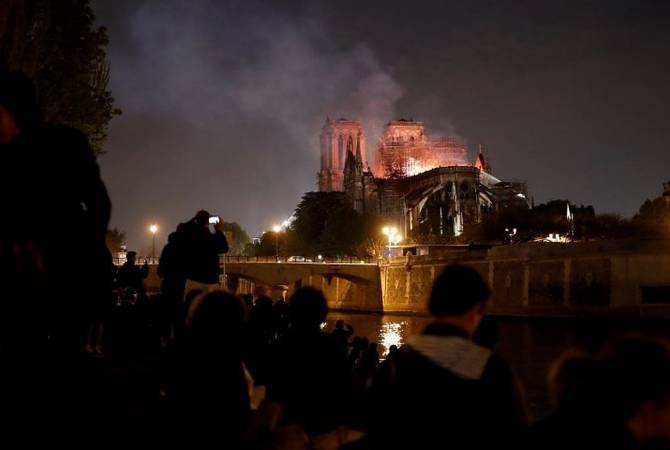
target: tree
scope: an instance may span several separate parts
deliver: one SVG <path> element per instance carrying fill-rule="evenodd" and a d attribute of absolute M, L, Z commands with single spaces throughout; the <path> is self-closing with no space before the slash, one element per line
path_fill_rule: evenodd
<path fill-rule="evenodd" d="M 229 251 L 229 255 L 240 255 L 244 253 L 246 245 L 250 243 L 250 239 L 247 233 L 238 223 L 234 222 L 224 222 L 223 230 L 224 232 L 232 234 L 232 241 L 228 243 L 230 248 Z"/>
<path fill-rule="evenodd" d="M 125 245 L 126 233 L 122 231 L 117 228 L 112 229 L 107 231 L 106 236 L 106 244 L 109 251 L 113 254 L 120 252 L 123 245 Z"/>
<path fill-rule="evenodd" d="M 670 199 L 666 197 L 660 197 L 653 200 L 646 200 L 641 206 L 638 212 L 634 217 L 632 221 L 635 233 L 643 237 L 667 238 L 670 237 Z"/>
<path fill-rule="evenodd" d="M 259 241 L 253 243 L 249 242 L 244 247 L 244 255 L 249 256 L 267 257 L 276 255 L 276 244 L 279 244 L 279 249 L 282 255 L 285 249 L 284 237 L 285 233 L 281 233 L 277 237 L 274 231 L 265 231 L 261 236 Z"/>
<path fill-rule="evenodd" d="M 296 254 L 303 254 L 310 255 L 321 254 L 333 256 L 350 256 L 360 254 L 361 246 L 367 238 L 379 234 L 379 229 L 374 229 L 379 219 L 372 216 L 363 216 L 354 210 L 346 196 L 343 192 L 308 192 L 303 196 L 294 213 L 294 220 L 285 234 L 287 249 Z"/>
<path fill-rule="evenodd" d="M 4 60 L 11 71 L 19 71 L 34 80 L 41 110 L 47 122 L 74 127 L 87 134 L 97 155 L 102 153 L 109 123 L 114 116 L 120 114 L 120 110 L 113 107 L 113 99 L 108 88 L 110 67 L 105 55 L 108 40 L 106 27 L 94 27 L 95 16 L 88 0 L 3 0 L 0 10 L 0 60 Z"/>

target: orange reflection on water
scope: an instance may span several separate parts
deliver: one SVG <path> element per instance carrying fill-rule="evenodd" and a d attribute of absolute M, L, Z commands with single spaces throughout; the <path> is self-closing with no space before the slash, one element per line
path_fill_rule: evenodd
<path fill-rule="evenodd" d="M 403 331 L 407 324 L 407 321 L 396 321 L 392 322 L 387 322 L 382 324 L 379 331 L 379 343 L 381 347 L 381 356 L 385 358 L 388 353 L 389 349 L 393 344 L 399 347 L 403 344 Z"/>

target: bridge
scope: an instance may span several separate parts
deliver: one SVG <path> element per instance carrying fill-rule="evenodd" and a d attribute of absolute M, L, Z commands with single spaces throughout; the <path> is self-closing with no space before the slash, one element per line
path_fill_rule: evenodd
<path fill-rule="evenodd" d="M 286 291 L 289 295 L 296 289 L 302 286 L 313 286 L 324 291 L 332 309 L 376 311 L 383 311 L 380 271 L 379 264 L 370 260 L 351 259 L 291 261 L 272 258 L 236 257 L 225 257 L 221 259 L 222 272 L 226 274 L 226 282 L 229 289 L 242 293 L 250 293 L 256 285 L 263 285 L 271 289 L 275 298 Z"/>
<path fill-rule="evenodd" d="M 493 289 L 489 312 L 494 314 L 555 317 L 578 316 L 613 316 L 670 318 L 670 240 L 621 240 L 562 244 L 534 243 L 499 246 L 484 250 L 457 251 L 439 255 L 423 255 L 385 260 L 379 262 L 354 260 L 300 261 L 228 257 L 220 261 L 227 274 L 228 288 L 239 293 L 251 292 L 256 285 L 264 285 L 274 289 L 273 298 L 284 292 L 292 293 L 297 287 L 310 285 L 323 290 L 332 309 L 378 312 L 421 313 L 426 311 L 426 302 L 435 277 L 446 265 L 454 263 L 467 265 L 478 271 Z"/>

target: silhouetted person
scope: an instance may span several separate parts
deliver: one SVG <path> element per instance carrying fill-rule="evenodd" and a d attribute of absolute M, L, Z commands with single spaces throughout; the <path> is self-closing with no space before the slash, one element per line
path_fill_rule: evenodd
<path fill-rule="evenodd" d="M 288 326 L 289 317 L 288 312 L 289 309 L 288 304 L 282 296 L 274 303 L 273 307 L 275 315 L 277 321 L 276 332 L 276 338 L 282 335 L 286 330 Z"/>
<path fill-rule="evenodd" d="M 127 260 L 118 270 L 116 279 L 116 283 L 119 288 L 124 289 L 130 288 L 136 292 L 141 296 L 145 295 L 145 290 L 144 281 L 147 277 L 149 272 L 148 264 L 146 260 L 142 266 L 138 267 L 136 263 L 137 255 L 135 251 L 129 251 L 126 256 Z"/>
<path fill-rule="evenodd" d="M 185 311 L 183 307 L 185 282 L 186 282 L 184 267 L 184 256 L 179 245 L 177 232 L 174 232 L 169 234 L 167 243 L 161 253 L 157 270 L 158 275 L 161 279 L 161 308 L 163 315 L 163 333 L 164 339 L 171 336 L 174 337 L 184 329 L 180 325 L 185 319 Z"/>
<path fill-rule="evenodd" d="M 666 343 L 632 337 L 613 340 L 607 344 L 594 356 L 572 352 L 562 358 L 550 375 L 550 383 L 555 409 L 553 414 L 533 425 L 529 432 L 525 448 L 562 449 L 592 449 L 597 448 L 620 449 L 670 449 L 670 351 Z"/>
<path fill-rule="evenodd" d="M 387 356 L 387 359 L 389 359 L 395 356 L 395 355 L 398 350 L 398 349 L 397 345 L 391 345 L 389 348 Z"/>
<path fill-rule="evenodd" d="M 246 317 L 246 309 L 242 301 L 232 294 L 220 291 L 215 291 L 195 297 L 189 308 L 187 333 L 184 344 L 177 349 L 165 394 L 170 404 L 170 427 L 162 431 L 184 439 L 195 447 L 241 448 L 250 413 L 249 391 L 242 361 L 242 350 L 243 328 Z"/>
<path fill-rule="evenodd" d="M 177 240 L 183 260 L 184 275 L 186 280 L 185 293 L 192 289 L 198 289 L 208 292 L 219 288 L 219 277 L 220 271 L 219 256 L 228 252 L 228 243 L 223 232 L 224 222 L 219 218 L 219 223 L 209 224 L 210 215 L 207 211 L 201 210 L 188 222 L 180 224 L 177 229 Z M 210 225 L 214 228 L 214 232 L 210 231 Z"/>
<path fill-rule="evenodd" d="M 362 352 L 367 347 L 366 343 L 363 338 L 359 336 L 355 336 L 352 341 L 351 347 L 350 347 L 348 355 L 348 366 L 350 371 L 354 370 L 357 365 Z"/>
<path fill-rule="evenodd" d="M 266 296 L 262 296 L 257 299 L 251 310 L 250 319 L 247 325 L 246 332 L 246 348 L 247 348 L 245 360 L 250 371 L 257 384 L 264 385 L 268 376 L 270 351 L 270 346 L 275 337 L 276 328 L 278 323 L 271 298 Z"/>
<path fill-rule="evenodd" d="M 268 396 L 283 406 L 285 424 L 299 424 L 312 439 L 319 440 L 343 422 L 342 411 L 344 400 L 346 377 L 346 362 L 334 339 L 328 334 L 322 332 L 320 326 L 325 320 L 327 312 L 327 304 L 322 292 L 312 287 L 302 287 L 297 290 L 289 300 L 290 327 L 273 348 L 274 362 L 268 384 Z"/>
<path fill-rule="evenodd" d="M 248 294 L 239 294 L 240 299 L 242 300 L 249 311 L 253 308 L 253 296 L 254 295 L 246 293 Z"/>
<path fill-rule="evenodd" d="M 3 269 L 0 281 L 3 290 L 0 320 L 0 350 L 3 361 L 2 408 L 8 408 L 13 418 L 19 420 L 23 411 L 30 410 L 30 423 L 39 423 L 41 414 L 48 410 L 35 403 L 49 404 L 63 424 L 71 424 L 63 414 L 64 397 L 72 407 L 80 399 L 73 389 L 80 389 L 83 375 L 78 366 L 90 324 L 98 319 L 111 294 L 110 267 L 113 261 L 105 245 L 105 235 L 110 215 L 110 202 L 93 153 L 85 135 L 74 129 L 46 124 L 41 120 L 31 81 L 21 75 L 0 73 L 0 166 L 5 169 L 0 179 L 0 199 L 3 209 L 3 220 L 0 226 L 0 257 Z M 46 360 L 47 352 L 54 357 Z"/>
<path fill-rule="evenodd" d="M 365 354 L 366 365 L 372 370 L 378 365 L 380 356 L 378 350 L 378 344 L 372 341 L 369 345 L 367 350 Z"/>
<path fill-rule="evenodd" d="M 405 345 L 375 378 L 373 389 L 373 410 L 368 443 L 368 448 L 411 448 L 415 449 L 454 448 L 462 449 L 503 448 L 519 436 L 525 424 L 525 416 L 514 378 L 506 363 L 488 349 L 475 344 L 472 339 L 484 312 L 491 291 L 479 274 L 472 269 L 456 265 L 447 267 L 435 280 L 428 305 L 433 321 L 420 335 L 410 338 Z"/>
<path fill-rule="evenodd" d="M 340 319 L 336 321 L 335 328 L 331 333 L 334 338 L 338 343 L 345 353 L 347 350 L 349 339 L 353 334 L 354 332 L 353 328 L 349 325 L 345 323 L 345 321 Z"/>

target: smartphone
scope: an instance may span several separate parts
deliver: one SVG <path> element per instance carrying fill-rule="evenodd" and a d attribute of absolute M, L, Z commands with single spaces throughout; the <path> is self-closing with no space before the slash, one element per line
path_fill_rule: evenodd
<path fill-rule="evenodd" d="M 218 224 L 220 221 L 220 217 L 218 216 L 212 216 L 210 217 L 209 218 L 209 224 Z"/>

